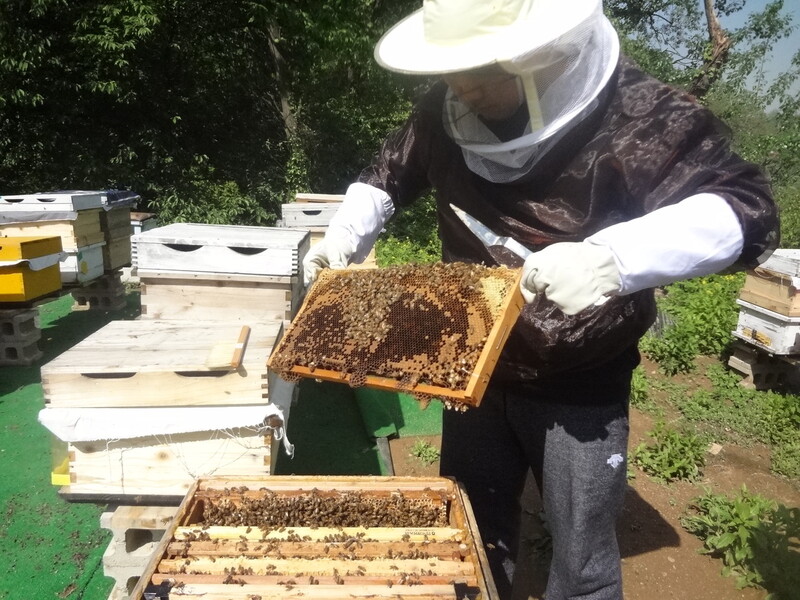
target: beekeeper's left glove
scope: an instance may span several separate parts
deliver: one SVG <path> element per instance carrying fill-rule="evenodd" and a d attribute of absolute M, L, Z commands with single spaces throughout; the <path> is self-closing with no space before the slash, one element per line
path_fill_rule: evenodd
<path fill-rule="evenodd" d="M 346 269 L 354 252 L 351 241 L 344 237 L 330 236 L 326 235 L 323 239 L 316 243 L 307 253 L 303 261 L 304 277 L 304 282 L 306 286 L 314 282 L 323 268 L 338 269 Z"/>
<path fill-rule="evenodd" d="M 553 302 L 566 314 L 573 315 L 592 305 L 603 303 L 608 295 L 620 289 L 620 279 L 614 256 L 609 247 L 583 242 L 564 242 L 553 244 L 540 251 L 534 253 L 525 260 L 521 282 L 521 290 L 526 302 L 532 302 L 537 294 L 544 294 L 547 299 Z"/>

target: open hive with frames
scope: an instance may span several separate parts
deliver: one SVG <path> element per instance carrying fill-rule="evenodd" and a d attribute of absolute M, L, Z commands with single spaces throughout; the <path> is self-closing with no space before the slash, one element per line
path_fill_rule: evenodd
<path fill-rule="evenodd" d="M 425 404 L 432 398 L 440 399 L 446 407 L 463 410 L 479 404 L 505 341 L 524 304 L 519 288 L 520 270 L 463 263 L 437 263 L 430 265 L 406 265 L 368 270 L 323 270 L 309 291 L 303 305 L 270 356 L 269 367 L 284 379 L 295 381 L 302 377 L 333 381 L 346 381 L 352 387 L 364 386 L 409 393 Z"/>
<path fill-rule="evenodd" d="M 240 600 L 297 598 L 335 600 L 409 598 L 432 600 L 495 600 L 497 595 L 469 501 L 461 486 L 451 479 L 438 477 L 318 476 L 271 476 L 267 478 L 200 478 L 189 492 L 130 596 L 132 600 L 150 597 L 213 598 Z"/>

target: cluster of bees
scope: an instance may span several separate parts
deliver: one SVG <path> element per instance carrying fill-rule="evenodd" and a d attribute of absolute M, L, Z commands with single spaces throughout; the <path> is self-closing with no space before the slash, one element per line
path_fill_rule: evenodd
<path fill-rule="evenodd" d="M 361 387 L 372 376 L 396 380 L 398 389 L 406 391 L 425 403 L 435 396 L 415 392 L 415 386 L 420 384 L 453 390 L 464 390 L 475 369 L 494 324 L 502 314 L 503 301 L 516 283 L 517 270 L 464 263 L 438 263 L 431 265 L 403 265 L 379 269 L 334 271 L 324 270 L 309 292 L 302 310 L 295 318 L 270 358 L 270 367 L 284 379 L 297 381 L 300 375 L 292 368 L 305 366 L 312 374 L 317 368 L 336 372 L 353 387 Z"/>
<path fill-rule="evenodd" d="M 204 503 L 203 514 L 204 526 L 251 526 L 266 530 L 287 527 L 436 527 L 447 526 L 447 503 L 442 499 L 435 499 L 429 496 L 408 497 L 399 492 L 381 496 L 369 495 L 359 492 L 337 492 L 333 494 L 323 494 L 315 490 L 299 495 L 277 494 L 267 490 L 257 495 L 238 498 L 224 497 Z"/>

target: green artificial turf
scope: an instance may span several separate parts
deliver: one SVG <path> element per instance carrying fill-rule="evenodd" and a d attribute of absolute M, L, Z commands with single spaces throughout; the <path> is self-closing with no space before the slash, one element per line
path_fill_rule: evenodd
<path fill-rule="evenodd" d="M 102 556 L 110 539 L 110 532 L 100 528 L 99 517 L 106 507 L 89 504 L 75 504 L 64 501 L 50 481 L 53 437 L 37 420 L 38 412 L 44 407 L 40 376 L 41 366 L 111 320 L 131 318 L 138 313 L 138 295 L 130 294 L 128 307 L 120 311 L 72 311 L 73 299 L 69 294 L 39 307 L 41 338 L 38 345 L 44 354 L 37 364 L 27 367 L 0 367 L 0 511 L 0 554 L 3 558 L 4 572 L 0 580 L 0 600 L 29 599 L 106 600 L 115 582 L 103 575 Z"/>

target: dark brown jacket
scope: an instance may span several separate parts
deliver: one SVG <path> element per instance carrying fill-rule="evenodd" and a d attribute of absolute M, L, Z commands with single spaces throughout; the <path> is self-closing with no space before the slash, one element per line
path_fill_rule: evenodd
<path fill-rule="evenodd" d="M 442 124 L 443 83 L 436 84 L 420 101 L 403 127 L 390 136 L 359 180 L 388 192 L 397 208 L 408 205 L 431 188 L 435 189 L 444 260 L 514 265 L 514 259 L 491 255 L 448 208 L 449 203 L 459 206 L 499 234 L 512 236 L 534 251 L 554 242 L 579 241 L 612 224 L 630 220 L 698 193 L 711 192 L 724 197 L 738 216 L 744 235 L 744 247 L 737 266 L 753 266 L 777 246 L 778 216 L 766 179 L 758 167 L 732 153 L 720 122 L 693 98 L 650 77 L 623 58 L 614 77 L 600 97 L 600 106 L 545 155 L 523 181 L 507 184 L 494 184 L 470 172 L 459 147 L 447 136 Z M 597 383 L 597 374 L 626 376 L 638 359 L 636 344 L 655 319 L 653 290 L 615 297 L 600 307 L 592 307 L 574 316 L 567 316 L 543 297 L 525 307 L 494 374 L 493 383 L 532 384 L 537 382 L 581 380 Z"/>

